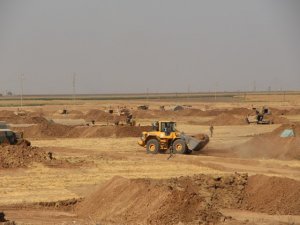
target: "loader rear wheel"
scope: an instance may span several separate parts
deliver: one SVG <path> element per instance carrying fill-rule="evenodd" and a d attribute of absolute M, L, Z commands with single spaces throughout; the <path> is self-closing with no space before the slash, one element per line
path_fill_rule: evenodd
<path fill-rule="evenodd" d="M 174 141 L 173 145 L 173 149 L 174 153 L 180 154 L 184 154 L 186 153 L 188 149 L 187 148 L 186 142 L 185 141 L 181 139 L 178 139 Z"/>
<path fill-rule="evenodd" d="M 147 154 L 148 153 L 152 154 L 156 154 L 158 153 L 160 148 L 160 144 L 159 144 L 158 140 L 154 139 L 152 139 L 148 141 L 146 145 Z"/>

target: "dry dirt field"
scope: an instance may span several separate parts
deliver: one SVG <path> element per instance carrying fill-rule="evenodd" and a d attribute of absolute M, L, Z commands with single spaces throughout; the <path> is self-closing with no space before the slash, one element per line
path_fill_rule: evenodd
<path fill-rule="evenodd" d="M 6 121 L 14 131 L 22 131 L 33 147 L 17 146 L 0 146 L 0 212 L 4 212 L 6 220 L 15 221 L 17 225 L 43 224 L 200 224 L 293 225 L 300 224 L 300 137 L 300 95 L 294 95 L 281 96 L 247 96 L 243 101 L 204 101 L 195 99 L 127 100 L 81 100 L 70 106 L 69 101 L 59 100 L 49 104 L 44 100 L 43 106 L 24 106 L 25 115 L 16 116 L 17 107 L 0 107 L 0 121 Z M 137 144 L 141 132 L 155 120 L 176 120 L 178 130 L 190 134 L 209 133 L 209 126 L 214 125 L 214 132 L 209 143 L 203 150 L 187 155 L 149 154 Z M 274 125 L 250 125 L 245 122 L 245 118 L 253 106 L 260 107 L 266 105 L 271 108 Z M 125 106 L 130 109 L 139 127 L 113 126 L 114 120 L 123 118 L 103 112 L 107 109 L 117 109 Z M 281 132 L 287 128 L 291 128 L 293 123 L 296 137 L 280 138 Z M 192 106 L 177 112 L 171 111 L 172 106 L 179 105 Z M 136 107 L 142 104 L 149 105 L 149 111 L 137 110 Z M 17 100 L 6 100 L 3 104 L 15 104 Z M 69 114 L 63 115 L 59 112 L 63 109 L 67 109 Z M 158 110 L 161 105 L 166 106 L 166 111 Z M 90 125 L 91 120 L 95 120 L 95 126 Z M 35 104 L 32 99 L 29 104 Z"/>

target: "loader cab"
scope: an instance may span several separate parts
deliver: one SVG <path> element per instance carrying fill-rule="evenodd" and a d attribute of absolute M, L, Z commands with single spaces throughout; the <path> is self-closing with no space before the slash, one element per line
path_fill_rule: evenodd
<path fill-rule="evenodd" d="M 157 121 L 152 124 L 152 130 L 155 131 L 159 132 L 163 132 L 167 135 L 165 136 L 169 136 L 172 132 L 176 132 L 176 124 L 175 122 L 167 121 Z"/>
<path fill-rule="evenodd" d="M 167 132 L 165 131 L 169 132 L 169 133 L 177 131 L 176 130 L 176 123 L 174 122 L 161 122 L 160 125 L 160 131 L 163 132 Z"/>

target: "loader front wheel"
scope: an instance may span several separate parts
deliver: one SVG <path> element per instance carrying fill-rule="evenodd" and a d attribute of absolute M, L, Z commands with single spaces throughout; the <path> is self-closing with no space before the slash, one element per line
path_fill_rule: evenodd
<path fill-rule="evenodd" d="M 186 153 L 188 149 L 187 148 L 186 142 L 185 141 L 181 139 L 178 139 L 174 141 L 173 145 L 173 149 L 174 153 L 180 154 L 184 154 Z"/>
<path fill-rule="evenodd" d="M 160 148 L 160 144 L 159 144 L 158 140 L 154 139 L 152 139 L 148 141 L 146 145 L 147 154 L 148 153 L 152 154 L 156 154 L 158 153 Z"/>

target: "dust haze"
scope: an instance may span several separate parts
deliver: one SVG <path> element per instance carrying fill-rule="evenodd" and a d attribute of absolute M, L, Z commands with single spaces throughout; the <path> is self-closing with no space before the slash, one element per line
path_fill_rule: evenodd
<path fill-rule="evenodd" d="M 100 93 L 128 93 L 155 92 L 217 91 L 288 90 L 299 90 L 300 76 L 300 33 L 299 18 L 300 2 L 289 0 L 285 1 L 271 0 L 261 1 L 257 0 L 241 2 L 237 0 L 221 1 L 180 1 L 176 0 L 158 1 L 131 0 L 125 1 L 82 1 L 78 0 L 48 1 L 28 0 L 30 1 L 0 0 L 0 92 L 10 90 L 16 93 L 20 92 L 18 76 L 24 73 L 24 94 L 69 94 L 72 90 L 72 74 L 77 73 L 77 92 L 93 94 Z"/>

